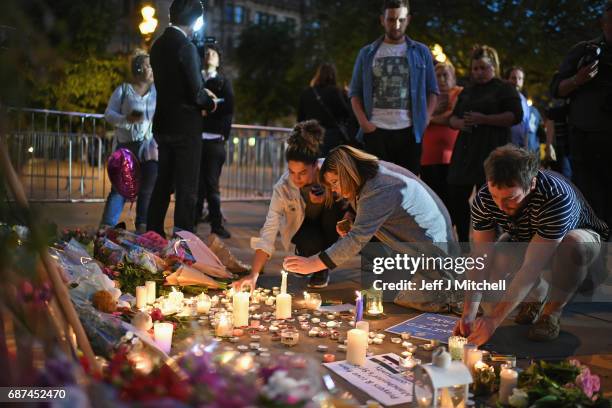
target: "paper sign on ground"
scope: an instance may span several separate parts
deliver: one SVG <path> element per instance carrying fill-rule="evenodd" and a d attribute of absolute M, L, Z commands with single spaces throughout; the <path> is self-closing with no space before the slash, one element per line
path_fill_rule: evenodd
<path fill-rule="evenodd" d="M 442 343 L 447 343 L 448 339 L 452 334 L 454 328 L 459 318 L 454 316 L 450 316 L 430 313 L 425 313 L 388 328 L 386 331 L 391 333 L 398 334 L 405 332 L 410 333 L 413 337 L 426 340 L 438 340 Z"/>
<path fill-rule="evenodd" d="M 344 379 L 352 385 L 358 388 L 364 392 L 384 406 L 391 406 L 410 403 L 412 400 L 412 374 L 407 376 L 400 372 L 399 367 L 399 356 L 393 353 L 386 354 L 368 357 L 364 366 L 356 366 L 344 361 L 322 364 L 326 367 Z"/>

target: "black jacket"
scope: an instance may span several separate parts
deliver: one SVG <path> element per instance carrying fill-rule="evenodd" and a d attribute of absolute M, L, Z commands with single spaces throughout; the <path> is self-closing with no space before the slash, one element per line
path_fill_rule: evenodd
<path fill-rule="evenodd" d="M 330 129 L 337 128 L 337 122 L 343 123 L 350 119 L 351 115 L 351 111 L 345 98 L 339 89 L 333 86 L 321 87 L 317 86 L 316 91 L 324 104 L 325 108 L 318 101 L 312 87 L 310 87 L 302 92 L 299 103 L 297 118 L 299 122 L 311 119 L 315 119 L 326 129 Z"/>
<path fill-rule="evenodd" d="M 207 89 L 211 91 L 219 98 L 225 100 L 218 104 L 217 108 L 214 112 L 210 113 L 204 118 L 203 127 L 203 132 L 223 135 L 224 139 L 228 139 L 231 129 L 234 110 L 234 96 L 231 81 L 219 73 L 216 77 L 208 79 L 205 84 Z"/>
<path fill-rule="evenodd" d="M 202 127 L 201 109 L 211 110 L 215 104 L 205 91 L 204 82 L 201 75 L 201 61 L 196 48 L 182 32 L 169 26 L 151 47 L 150 60 L 153 71 L 155 84 L 157 92 L 157 104 L 153 122 L 153 132 L 156 139 L 173 139 L 178 135 L 200 135 Z"/>

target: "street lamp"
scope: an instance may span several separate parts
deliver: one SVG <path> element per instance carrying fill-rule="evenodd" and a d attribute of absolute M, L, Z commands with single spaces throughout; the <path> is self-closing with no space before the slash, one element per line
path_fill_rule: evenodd
<path fill-rule="evenodd" d="M 143 20 L 139 25 L 139 29 L 141 33 L 144 37 L 146 42 L 149 42 L 153 33 L 154 33 L 158 23 L 158 20 L 154 17 L 156 12 L 155 8 L 149 5 L 147 5 L 141 8 L 141 13 Z"/>

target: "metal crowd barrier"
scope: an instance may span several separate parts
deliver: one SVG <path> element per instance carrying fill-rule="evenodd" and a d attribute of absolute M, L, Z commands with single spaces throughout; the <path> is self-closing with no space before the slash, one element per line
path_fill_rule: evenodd
<path fill-rule="evenodd" d="M 44 201 L 59 202 L 67 201 L 82 202 L 96 202 L 105 200 L 111 185 L 106 172 L 106 161 L 112 150 L 114 130 L 112 125 L 105 122 L 104 115 L 36 109 L 20 109 L 10 108 L 9 113 L 7 143 L 11 160 L 21 179 L 30 200 L 36 202 Z M 285 170 L 284 150 L 286 138 L 291 129 L 283 128 L 242 125 L 234 125 L 226 146 L 226 160 L 220 180 L 222 200 L 252 200 L 269 199 L 275 182 Z"/>

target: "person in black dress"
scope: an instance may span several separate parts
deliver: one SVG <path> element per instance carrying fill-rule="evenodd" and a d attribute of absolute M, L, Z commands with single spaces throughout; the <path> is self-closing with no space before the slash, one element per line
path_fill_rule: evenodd
<path fill-rule="evenodd" d="M 453 222 L 456 226 L 459 242 L 468 242 L 470 214 L 469 198 L 474 188 L 479 188 L 485 181 L 483 162 L 495 148 L 507 144 L 510 140 L 510 127 L 522 120 L 522 110 L 520 98 L 515 88 L 499 78 L 499 58 L 494 48 L 485 45 L 474 47 L 471 60 L 471 84 L 465 88 L 459 97 L 450 120 L 450 127 L 461 130 L 454 146 L 448 177 L 449 187 L 450 211 Z"/>

